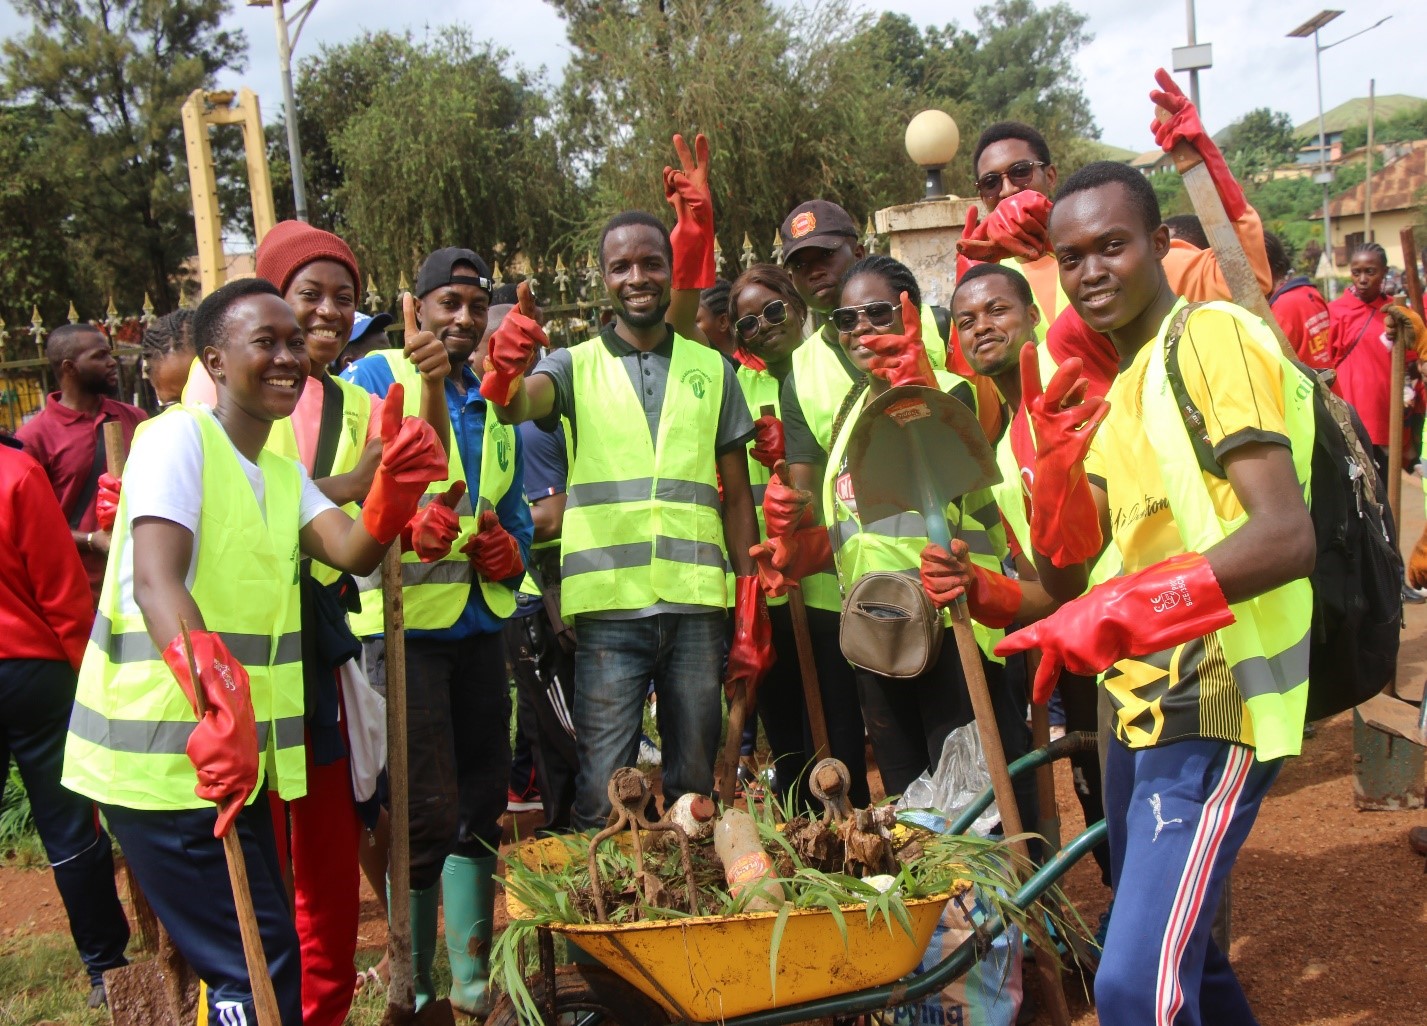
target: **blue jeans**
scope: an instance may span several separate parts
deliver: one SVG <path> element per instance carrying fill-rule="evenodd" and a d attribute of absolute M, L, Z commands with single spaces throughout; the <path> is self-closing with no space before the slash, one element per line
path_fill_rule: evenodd
<path fill-rule="evenodd" d="M 1259 763 L 1249 748 L 1211 740 L 1185 740 L 1158 747 L 1134 750 L 1113 739 L 1106 757 L 1105 806 L 1115 903 L 1094 987 L 1101 1026 L 1249 1026 L 1256 1021 L 1228 960 L 1210 936 L 1211 923 L 1231 867 L 1256 818 L 1260 803 L 1280 770 L 1282 759 Z"/>
<path fill-rule="evenodd" d="M 29 796 L 34 819 L 70 923 L 71 934 L 92 984 L 101 983 L 103 971 L 127 964 L 124 952 L 131 933 L 115 887 L 111 840 L 99 823 L 94 803 L 60 785 L 66 733 L 76 687 L 76 675 L 67 662 L 42 660 L 0 660 L 0 797 L 4 794 L 9 758 L 13 755 Z"/>
<path fill-rule="evenodd" d="M 574 719 L 579 761 L 572 825 L 577 830 L 603 827 L 611 808 L 607 793 L 609 777 L 618 768 L 636 765 L 645 696 L 652 679 L 658 700 L 657 719 L 663 758 L 663 793 L 666 807 L 686 792 L 710 794 L 721 727 L 721 673 L 725 614 L 721 610 L 695 614 L 663 613 L 631 620 L 579 619 L 575 667 Z"/>

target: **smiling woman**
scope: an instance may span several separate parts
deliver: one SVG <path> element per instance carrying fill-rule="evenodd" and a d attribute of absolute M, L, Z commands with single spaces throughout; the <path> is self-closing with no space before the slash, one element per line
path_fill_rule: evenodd
<path fill-rule="evenodd" d="M 275 422 L 292 414 L 309 366 L 302 330 L 273 283 L 245 278 L 218 289 L 199 306 L 192 321 L 192 337 L 217 391 L 214 407 L 177 405 L 139 433 L 125 472 L 95 630 L 85 651 L 65 755 L 64 786 L 99 802 L 136 876 L 179 949 L 208 985 L 210 1021 L 255 1020 L 251 987 L 231 899 L 193 903 L 192 894 L 229 895 L 218 839 L 235 828 L 249 868 L 251 890 L 284 1022 L 303 1019 L 298 947 L 275 850 L 266 790 L 292 801 L 307 791 L 299 559 L 306 554 L 349 573 L 368 574 L 414 512 L 428 481 L 445 475 L 445 462 L 429 424 L 400 416 L 400 403 L 384 411 L 382 460 L 360 520 L 350 519 L 316 489 L 304 468 L 264 447 Z"/>

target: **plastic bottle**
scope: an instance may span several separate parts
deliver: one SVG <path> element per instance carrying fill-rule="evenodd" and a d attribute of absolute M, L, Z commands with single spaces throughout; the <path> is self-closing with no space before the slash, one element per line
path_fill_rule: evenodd
<path fill-rule="evenodd" d="M 668 813 L 668 820 L 682 828 L 690 840 L 700 840 L 710 837 L 713 831 L 716 808 L 708 797 L 693 793 L 687 793 L 678 799 Z"/>
<path fill-rule="evenodd" d="M 769 911 L 778 909 L 785 901 L 783 889 L 776 879 L 771 857 L 761 848 L 756 825 L 747 812 L 735 807 L 724 810 L 714 830 L 714 841 L 717 854 L 725 869 L 725 877 L 731 894 L 736 898 L 749 891 L 753 891 L 744 905 L 744 911 Z"/>

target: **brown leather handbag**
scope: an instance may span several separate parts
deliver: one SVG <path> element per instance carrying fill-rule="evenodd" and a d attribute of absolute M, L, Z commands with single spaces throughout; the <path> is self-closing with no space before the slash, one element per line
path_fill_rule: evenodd
<path fill-rule="evenodd" d="M 840 624 L 840 646 L 845 657 L 854 665 L 882 676 L 898 679 L 916 678 L 933 665 L 938 657 L 945 633 L 942 616 L 925 593 L 917 577 L 895 572 L 873 572 L 862 576 L 845 597 Z"/>

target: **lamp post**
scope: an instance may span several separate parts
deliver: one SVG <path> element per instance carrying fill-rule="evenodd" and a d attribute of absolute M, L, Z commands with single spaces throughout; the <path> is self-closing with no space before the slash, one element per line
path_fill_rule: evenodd
<path fill-rule="evenodd" d="M 928 109 L 917 114 L 908 124 L 904 139 L 907 152 L 913 161 L 925 170 L 926 176 L 923 200 L 941 199 L 947 196 L 941 174 L 943 169 L 954 157 L 959 147 L 959 128 L 951 116 L 939 109 Z"/>
<path fill-rule="evenodd" d="M 295 10 L 290 19 L 285 13 L 284 0 L 248 0 L 248 6 L 261 7 L 270 6 L 274 9 L 279 67 L 283 90 L 285 118 L 296 218 L 303 221 L 309 221 L 305 192 L 305 181 L 302 167 L 301 150 L 291 71 L 291 54 L 297 43 L 302 29 L 317 0 L 308 0 Z"/>
<path fill-rule="evenodd" d="M 1324 244 L 1329 266 L 1328 287 L 1329 299 L 1335 298 L 1336 288 L 1335 280 L 1331 273 L 1336 264 L 1333 253 L 1330 213 L 1330 185 L 1333 180 L 1333 174 L 1327 167 L 1327 155 L 1321 71 L 1321 54 L 1324 50 L 1329 49 L 1378 27 L 1392 16 L 1387 16 L 1370 26 L 1327 45 L 1322 45 L 1319 40 L 1319 30 L 1342 14 L 1342 10 L 1324 9 L 1286 35 L 1290 38 L 1314 38 L 1319 130 L 1319 171 L 1314 180 L 1323 186 L 1323 210 Z"/>

